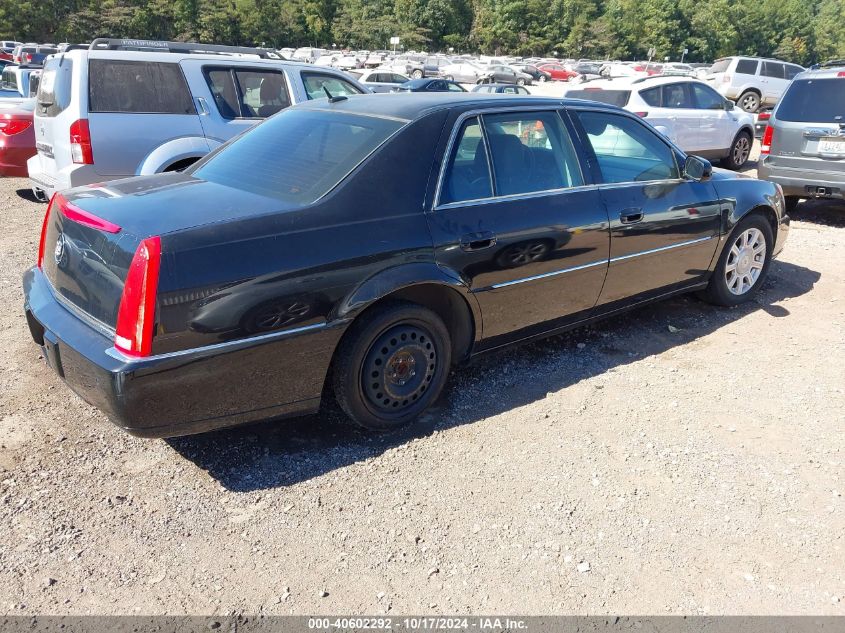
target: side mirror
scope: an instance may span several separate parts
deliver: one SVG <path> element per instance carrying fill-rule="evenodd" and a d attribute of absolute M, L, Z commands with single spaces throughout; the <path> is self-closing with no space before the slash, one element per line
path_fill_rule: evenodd
<path fill-rule="evenodd" d="M 724 105 L 724 109 L 729 112 L 733 110 L 736 106 L 736 104 L 733 100 L 727 99 L 725 99 Z"/>
<path fill-rule="evenodd" d="M 712 175 L 712 164 L 707 160 L 697 156 L 687 156 L 684 166 L 684 178 L 696 181 L 704 181 L 710 179 Z"/>

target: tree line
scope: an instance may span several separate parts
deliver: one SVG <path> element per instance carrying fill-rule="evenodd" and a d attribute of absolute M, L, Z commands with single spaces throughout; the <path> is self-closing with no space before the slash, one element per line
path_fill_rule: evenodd
<path fill-rule="evenodd" d="M 87 42 L 100 36 L 211 42 L 242 45 L 348 47 L 356 49 L 388 49 L 391 36 L 399 36 L 404 49 L 604 59 L 643 59 L 653 47 L 656 58 L 677 60 L 686 47 L 688 61 L 710 61 L 721 56 L 736 54 L 772 56 L 803 64 L 845 57 L 845 0 L 0 0 L 0 30 L 3 38 L 45 42 Z"/>

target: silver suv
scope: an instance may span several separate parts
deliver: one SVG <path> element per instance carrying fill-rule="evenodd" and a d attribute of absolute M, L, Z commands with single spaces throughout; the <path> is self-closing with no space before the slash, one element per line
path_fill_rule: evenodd
<path fill-rule="evenodd" d="M 761 158 L 758 168 L 759 177 L 782 185 L 788 209 L 792 209 L 800 198 L 820 198 L 845 199 L 845 60 L 839 60 L 805 72 L 796 77 L 771 116 L 761 142 Z"/>
<path fill-rule="evenodd" d="M 277 53 L 260 49 L 135 40 L 96 40 L 88 50 L 75 50 L 48 58 L 44 65 L 34 117 L 37 154 L 27 162 L 32 190 L 38 199 L 47 200 L 57 190 L 131 176 L 181 170 L 231 138 L 287 106 L 326 95 L 343 96 L 369 92 L 350 77 L 338 71 L 279 59 Z"/>
<path fill-rule="evenodd" d="M 779 60 L 737 56 L 718 59 L 706 73 L 706 81 L 723 96 L 736 102 L 738 106 L 747 112 L 754 113 L 763 105 L 773 105 L 777 103 L 793 78 L 804 70 L 803 67 Z"/>

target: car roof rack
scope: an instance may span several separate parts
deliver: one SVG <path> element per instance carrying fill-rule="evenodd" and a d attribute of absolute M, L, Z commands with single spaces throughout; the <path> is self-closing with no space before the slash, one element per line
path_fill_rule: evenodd
<path fill-rule="evenodd" d="M 132 39 L 96 38 L 90 45 L 89 50 L 111 50 L 149 52 L 164 52 L 188 54 L 236 55 L 253 55 L 261 58 L 281 60 L 281 56 L 272 49 L 199 43 Z"/>
<path fill-rule="evenodd" d="M 828 68 L 845 67 L 845 59 L 833 59 L 824 62 L 820 64 L 817 64 L 812 67 L 813 69 L 820 68 Z"/>

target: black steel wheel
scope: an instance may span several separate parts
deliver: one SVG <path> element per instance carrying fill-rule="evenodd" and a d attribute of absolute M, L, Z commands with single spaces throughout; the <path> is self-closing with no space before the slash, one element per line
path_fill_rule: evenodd
<path fill-rule="evenodd" d="M 451 363 L 451 345 L 448 332 L 442 321 L 434 312 L 414 304 L 396 302 L 379 307 L 352 325 L 338 348 L 333 371 L 334 392 L 338 403 L 353 421 L 368 429 L 389 430 L 403 426 L 414 419 L 436 400 L 444 386 Z"/>

